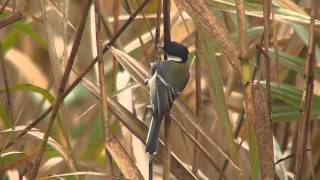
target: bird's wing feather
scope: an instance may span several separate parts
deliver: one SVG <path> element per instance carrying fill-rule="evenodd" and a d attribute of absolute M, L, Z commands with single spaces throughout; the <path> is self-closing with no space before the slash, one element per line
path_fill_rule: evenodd
<path fill-rule="evenodd" d="M 152 78 L 150 79 L 151 83 L 155 83 L 155 88 L 150 89 L 151 91 L 151 102 L 153 109 L 153 115 L 152 119 L 147 138 L 146 147 L 146 152 L 150 153 L 152 154 L 156 152 L 157 142 L 159 138 L 161 122 L 162 119 L 164 114 L 169 111 L 171 107 L 174 100 L 178 97 L 179 93 L 175 88 L 169 86 L 169 85 L 161 75 L 161 72 L 156 72 Z"/>
<path fill-rule="evenodd" d="M 152 99 L 152 102 L 151 102 L 154 107 L 153 112 L 153 116 L 155 116 L 158 118 L 156 119 L 161 119 L 164 114 L 165 113 L 169 111 L 171 107 L 173 102 L 178 96 L 180 92 L 178 92 L 175 88 L 171 87 L 163 77 L 162 73 L 160 69 L 158 69 L 155 80 L 156 82 L 156 86 L 154 94 L 150 94 L 154 97 L 150 98 Z"/>

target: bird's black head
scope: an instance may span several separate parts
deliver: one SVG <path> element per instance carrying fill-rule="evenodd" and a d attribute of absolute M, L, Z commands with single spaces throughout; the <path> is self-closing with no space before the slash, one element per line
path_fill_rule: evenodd
<path fill-rule="evenodd" d="M 187 48 L 183 45 L 174 41 L 172 41 L 170 42 L 165 44 L 163 48 L 163 50 L 167 55 L 176 57 L 181 58 L 181 63 L 185 63 L 188 59 L 189 52 Z"/>

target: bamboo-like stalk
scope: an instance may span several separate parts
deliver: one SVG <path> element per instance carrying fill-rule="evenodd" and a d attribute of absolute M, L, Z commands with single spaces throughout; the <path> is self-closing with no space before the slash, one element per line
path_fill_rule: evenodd
<path fill-rule="evenodd" d="M 9 83 L 7 71 L 2 48 L 2 44 L 0 42 L 0 62 L 2 74 L 4 84 L 5 88 L 6 96 L 6 101 L 7 107 L 9 114 L 9 119 L 11 127 L 14 132 L 15 128 L 15 123 L 13 114 L 11 94 L 9 88 Z"/>
<path fill-rule="evenodd" d="M 113 34 L 114 34 L 118 31 L 119 23 L 120 7 L 120 1 L 113 1 L 113 16 L 115 19 L 113 25 Z M 117 73 L 118 63 L 115 58 L 114 56 L 112 59 L 112 91 L 114 92 L 116 89 L 116 79 Z"/>
<path fill-rule="evenodd" d="M 202 118 L 202 106 L 201 87 L 201 61 L 199 57 L 199 55 L 200 54 L 196 54 L 196 77 L 195 81 L 196 87 L 196 113 L 197 119 L 201 124 Z M 199 164 L 199 151 L 195 145 L 194 149 L 193 158 L 193 164 L 192 169 L 193 173 L 197 175 L 198 174 Z M 199 35 L 197 31 L 196 34 L 196 47 L 197 53 L 198 53 L 199 43 Z M 201 137 L 198 132 L 197 130 L 195 136 L 197 141 L 199 142 L 201 141 Z"/>
<path fill-rule="evenodd" d="M 55 103 L 54 103 L 52 112 L 47 129 L 40 146 L 41 150 L 39 155 L 36 159 L 35 164 L 32 170 L 31 177 L 31 179 L 35 179 L 37 176 L 39 167 L 45 150 L 50 133 L 54 123 L 54 121 L 57 115 L 61 104 L 62 104 L 63 100 L 63 96 L 69 77 L 76 55 L 79 45 L 81 40 L 82 34 L 84 30 L 86 19 L 87 18 L 91 2 L 91 0 L 87 0 L 84 5 L 83 7 L 82 16 L 79 25 L 75 34 L 75 38 L 66 67 L 61 81 L 59 86 L 58 93 Z"/>
<path fill-rule="evenodd" d="M 120 36 L 127 28 L 133 21 L 134 19 L 139 13 L 148 3 L 151 0 L 145 0 L 141 5 L 130 17 L 122 26 L 119 30 L 110 40 L 103 48 L 103 53 L 106 53 L 109 49 L 111 45 L 113 45 Z M 70 85 L 66 90 L 63 95 L 63 99 L 78 85 L 89 71 L 93 68 L 95 64 L 98 60 L 96 57 L 79 75 Z M 17 137 L 21 137 L 23 136 L 30 130 L 38 124 L 52 111 L 53 107 L 53 105 L 51 105 L 46 111 L 39 115 L 37 119 L 28 125 L 22 132 L 17 135 Z M 6 149 L 11 146 L 12 146 L 14 142 L 12 141 L 5 146 L 4 145 L 4 149 Z"/>
<path fill-rule="evenodd" d="M 161 9 L 162 0 L 158 0 L 157 5 L 157 14 L 156 25 L 155 40 L 154 53 L 155 51 L 155 58 L 161 59 L 159 58 L 161 58 L 159 53 L 157 51 L 158 47 L 160 43 L 160 32 L 161 18 L 161 14 L 162 10 L 161 12 L 162 7 Z"/>
<path fill-rule="evenodd" d="M 250 100 L 254 106 L 251 110 L 253 114 L 250 113 L 249 120 L 252 124 L 251 125 L 254 129 L 256 137 L 256 142 L 258 146 L 260 169 L 261 175 L 261 179 L 266 180 L 271 180 L 275 178 L 274 156 L 273 149 L 273 137 L 272 133 L 271 124 L 268 114 L 268 104 L 260 102 L 266 102 L 268 98 L 264 89 L 260 84 L 250 84 L 246 90 Z"/>
<path fill-rule="evenodd" d="M 108 110 L 107 102 L 105 100 L 107 95 L 106 93 L 104 71 L 104 65 L 102 47 L 101 27 L 100 12 L 100 1 L 98 0 L 94 0 L 95 18 L 95 27 L 96 33 L 95 31 L 96 41 L 97 54 L 98 64 L 99 83 L 100 91 L 100 95 L 101 97 L 100 102 L 102 111 L 103 123 L 103 129 L 104 141 L 107 145 L 110 140 L 110 131 L 109 127 Z M 106 175 L 107 174 L 111 176 L 106 178 L 108 179 L 112 179 L 113 178 L 109 178 L 113 175 L 112 161 L 112 157 L 107 148 L 105 148 L 106 171 Z"/>
<path fill-rule="evenodd" d="M 108 150 L 113 158 L 117 164 L 119 168 L 124 175 L 125 178 L 129 179 L 142 180 L 144 179 L 139 170 L 136 166 L 135 163 L 126 151 L 125 149 L 120 143 L 115 136 L 112 136 L 105 144 L 105 148 L 108 149 Z M 107 101 L 106 99 L 103 101 Z"/>
<path fill-rule="evenodd" d="M 299 180 L 303 178 L 303 172 L 304 168 L 303 166 L 305 158 L 305 154 L 304 150 L 305 150 L 308 143 L 309 138 L 308 138 L 311 122 L 310 123 L 311 116 L 312 100 L 314 84 L 314 76 L 316 64 L 315 59 L 316 36 L 315 23 L 316 17 L 318 12 L 319 4 L 319 0 L 312 0 L 311 10 L 311 14 L 309 31 L 308 48 L 308 52 L 305 65 L 304 76 L 305 81 L 304 82 L 304 88 L 301 100 L 300 113 L 300 119 L 298 123 L 297 142 L 295 165 L 295 169 L 294 170 L 296 179 Z"/>
<path fill-rule="evenodd" d="M 12 129 L 12 131 L 10 134 L 10 138 L 6 139 L 4 147 L 5 147 L 6 144 L 9 143 L 8 139 L 13 138 L 11 139 L 16 139 L 14 138 L 15 122 L 14 117 L 12 104 L 11 95 L 9 88 L 9 83 L 8 76 L 4 59 L 3 51 L 2 47 L 2 43 L 0 43 L 0 63 L 2 75 L 3 80 L 5 88 L 6 100 L 8 115 L 9 122 Z M 3 148 L 2 147 L 0 154 L 2 154 L 3 153 L 5 149 Z"/>
<path fill-rule="evenodd" d="M 279 55 L 278 38 L 277 25 L 277 21 L 275 21 L 274 13 L 272 11 L 272 15 L 273 29 L 273 45 L 275 57 L 276 74 L 276 79 L 279 86 L 280 81 L 279 76 L 280 76 L 279 73 Z"/>
<path fill-rule="evenodd" d="M 171 153 L 171 145 L 170 141 L 171 131 L 170 133 L 171 127 L 171 123 L 170 112 L 167 112 L 164 116 L 164 124 L 165 136 L 164 141 L 165 145 L 163 153 L 164 160 L 163 161 L 163 180 L 169 180 L 170 175 Z M 163 21 L 164 27 L 163 25 L 164 35 L 164 44 L 168 43 L 171 41 L 171 37 L 170 26 L 171 25 L 170 20 L 170 9 L 171 5 L 170 0 L 163 0 Z"/>
<path fill-rule="evenodd" d="M 264 51 L 267 55 L 268 56 L 263 56 L 263 64 L 265 65 L 266 73 L 265 75 L 266 79 L 266 91 L 267 99 L 268 111 L 268 115 L 271 123 L 271 92 L 270 77 L 271 79 L 270 68 L 271 61 L 269 54 L 269 32 L 270 16 L 271 10 L 272 0 L 264 0 L 263 3 L 264 22 Z"/>

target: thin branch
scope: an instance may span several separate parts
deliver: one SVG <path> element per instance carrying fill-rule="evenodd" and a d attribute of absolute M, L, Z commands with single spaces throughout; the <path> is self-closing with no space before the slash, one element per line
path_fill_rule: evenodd
<path fill-rule="evenodd" d="M 2 45 L 2 43 L 0 43 L 0 61 L 2 73 L 5 89 L 6 94 L 7 106 L 9 114 L 9 118 L 10 124 L 12 129 L 15 130 L 14 125 L 15 124 L 14 119 L 12 105 L 11 94 L 9 88 L 9 84 L 7 70 L 5 63 L 3 52 Z"/>
<path fill-rule="evenodd" d="M 293 154 L 290 154 L 287 156 L 276 161 L 275 164 L 276 165 L 288 159 L 292 158 L 296 156 L 296 153 L 291 153 Z M 304 152 L 312 151 L 312 149 L 306 149 Z"/>
<path fill-rule="evenodd" d="M 1 19 L 0 22 L 0 29 L 4 28 L 4 27 L 8 26 L 8 25 L 20 20 L 24 17 L 23 16 L 21 12 L 17 12 L 11 15 Z"/>
<path fill-rule="evenodd" d="M 155 45 L 154 50 L 155 54 L 155 58 L 159 58 L 160 60 L 160 54 L 158 53 L 158 49 L 160 42 L 160 33 L 161 17 L 161 11 L 162 7 L 161 9 L 162 0 L 158 0 L 157 5 L 157 14 L 156 25 L 155 40 Z"/>
<path fill-rule="evenodd" d="M 165 121 L 164 120 L 165 132 L 164 141 L 165 145 L 163 153 L 164 158 L 163 165 L 163 180 L 169 180 L 170 175 L 171 153 L 171 145 L 170 140 L 171 132 L 170 134 L 171 129 L 171 125 L 170 112 L 167 112 L 164 117 Z M 171 41 L 171 37 L 170 26 L 171 26 L 170 21 L 170 9 L 171 5 L 170 0 L 163 0 L 163 21 L 164 27 L 163 25 L 164 35 L 164 44 L 166 44 L 170 42 Z M 166 55 L 165 58 L 166 60 Z"/>
<path fill-rule="evenodd" d="M 41 18 L 34 16 L 34 15 L 24 11 L 18 11 L 24 16 L 21 18 L 25 18 L 24 19 L 28 17 L 29 18 L 35 21 L 35 22 L 39 22 L 43 23 L 43 20 Z M 8 6 L 0 5 L 0 8 L 3 8 L 4 6 L 5 10 L 13 13 L 14 14 L 13 8 Z"/>
<path fill-rule="evenodd" d="M 266 72 L 266 90 L 267 100 L 268 110 L 268 114 L 270 121 L 271 122 L 272 122 L 271 117 L 271 94 L 271 90 L 270 77 L 271 79 L 270 69 L 271 59 L 265 57 L 270 57 L 269 54 L 269 25 L 271 21 L 270 20 L 270 14 L 271 10 L 272 0 L 264 0 L 263 3 L 264 22 L 264 49 L 265 53 L 269 56 L 264 56 L 263 63 L 265 64 Z"/>
<path fill-rule="evenodd" d="M 304 78 L 305 80 L 304 85 L 304 89 L 301 100 L 300 115 L 300 119 L 298 123 L 297 146 L 296 152 L 295 169 L 295 175 L 297 180 L 302 179 L 303 175 L 303 169 L 305 169 L 303 166 L 305 158 L 305 154 L 302 149 L 306 149 L 307 143 L 309 139 L 308 136 L 311 123 L 310 119 L 311 119 L 312 98 L 313 94 L 314 82 L 314 76 L 316 64 L 315 59 L 316 38 L 315 21 L 318 12 L 319 2 L 318 0 L 313 0 L 311 7 L 311 13 L 309 33 L 308 48 L 308 54 L 306 60 L 304 72 Z"/>
<path fill-rule="evenodd" d="M 71 72 L 80 43 L 82 35 L 84 30 L 85 24 L 88 14 L 90 8 L 91 0 L 87 0 L 84 4 L 81 18 L 80 23 L 75 34 L 75 37 L 73 45 L 70 54 L 61 82 L 59 86 L 58 93 L 55 103 L 54 103 L 52 112 L 47 129 L 40 147 L 41 147 L 41 151 L 39 157 L 36 159 L 34 168 L 33 169 L 31 175 L 31 179 L 33 179 L 37 177 L 38 170 L 44 153 L 44 149 L 46 148 L 47 140 L 49 136 L 54 123 L 54 121 L 58 113 L 60 106 L 64 100 L 63 95 L 66 88 L 70 73 Z"/>
<path fill-rule="evenodd" d="M 99 77 L 100 96 L 101 95 L 100 101 L 102 110 L 103 124 L 104 126 L 103 128 L 104 140 L 106 144 L 110 139 L 109 135 L 110 135 L 109 123 L 108 116 L 108 112 L 106 98 L 106 88 L 104 74 L 104 65 L 102 47 L 101 27 L 100 14 L 100 5 L 99 0 L 94 0 L 95 16 L 95 20 L 96 40 L 98 65 Z M 106 169 L 106 173 L 111 175 L 112 177 L 113 173 L 112 164 L 112 159 L 111 155 L 108 151 L 106 147 L 105 149 Z M 110 179 L 112 178 L 107 178 Z"/>
<path fill-rule="evenodd" d="M 198 120 L 200 124 L 202 120 L 202 106 L 201 87 L 201 61 L 197 53 L 196 56 L 196 75 L 195 79 L 196 89 L 196 110 L 197 120 Z M 199 163 L 199 151 L 195 145 L 194 149 L 194 153 L 192 170 L 194 174 L 198 175 Z M 198 32 L 196 32 L 196 49 L 200 48 L 199 47 L 199 40 L 198 36 L 199 36 Z M 197 141 L 200 142 L 201 142 L 201 137 L 198 131 L 196 131 L 195 136 Z"/>
<path fill-rule="evenodd" d="M 3 4 L 0 10 L 0 13 L 1 15 L 7 6 L 10 0 L 7 0 L 4 4 L 4 6 Z"/>
<path fill-rule="evenodd" d="M 12 105 L 11 94 L 9 88 L 8 76 L 4 59 L 3 51 L 2 47 L 2 43 L 0 43 L 0 62 L 3 79 L 5 88 L 6 96 L 7 109 L 9 117 L 8 118 L 10 122 L 10 127 L 11 125 L 12 130 L 10 134 L 10 137 L 6 140 L 5 144 L 7 144 L 9 139 L 11 138 L 15 139 L 14 138 L 15 122 L 14 119 Z M 0 153 L 1 154 L 3 153 L 5 149 L 3 147 Z"/>
<path fill-rule="evenodd" d="M 114 34 L 118 31 L 119 25 L 120 6 L 120 1 L 113 1 L 113 15 L 114 19 L 113 28 L 113 34 Z M 118 63 L 113 55 L 112 62 L 112 91 L 114 92 L 116 89 L 116 83 L 117 71 Z"/>
<path fill-rule="evenodd" d="M 273 43 L 275 58 L 276 73 L 276 77 L 278 85 L 278 87 L 280 82 L 279 78 L 280 74 L 279 76 L 279 55 L 278 38 L 277 25 L 277 21 L 275 21 L 274 13 L 272 12 L 273 29 Z"/>

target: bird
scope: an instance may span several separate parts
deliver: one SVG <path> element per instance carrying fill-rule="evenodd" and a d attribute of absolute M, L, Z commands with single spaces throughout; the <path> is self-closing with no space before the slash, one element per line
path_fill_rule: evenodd
<path fill-rule="evenodd" d="M 166 60 L 161 62 L 157 61 L 151 64 L 151 78 L 145 80 L 145 84 L 149 86 L 150 92 L 150 107 L 152 111 L 152 117 L 151 122 L 148 133 L 146 143 L 146 152 L 150 154 L 156 154 L 157 150 L 157 145 L 160 133 L 160 129 L 163 116 L 168 112 L 169 112 L 175 99 L 176 99 L 186 86 L 189 80 L 190 75 L 189 71 L 190 67 L 190 63 L 188 62 L 189 56 L 189 52 L 187 47 L 180 43 L 174 41 L 170 41 L 161 48 L 164 54 L 165 54 Z"/>

